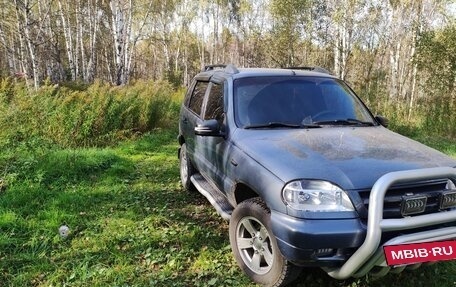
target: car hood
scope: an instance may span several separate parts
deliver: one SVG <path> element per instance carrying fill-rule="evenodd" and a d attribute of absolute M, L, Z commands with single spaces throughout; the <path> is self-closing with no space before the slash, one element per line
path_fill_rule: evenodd
<path fill-rule="evenodd" d="M 445 166 L 456 167 L 456 160 L 424 145 L 379 126 L 375 127 L 329 127 L 310 129 L 259 129 L 237 130 L 234 141 L 239 148 L 285 182 L 297 179 L 320 179 L 332 182 L 347 190 L 371 188 L 377 179 L 386 173 L 395 171 Z"/>

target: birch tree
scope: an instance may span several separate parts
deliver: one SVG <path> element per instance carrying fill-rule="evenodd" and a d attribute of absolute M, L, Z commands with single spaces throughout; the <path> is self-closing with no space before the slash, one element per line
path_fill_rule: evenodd
<path fill-rule="evenodd" d="M 303 61 L 299 57 L 299 47 L 303 40 L 312 33 L 306 27 L 312 27 L 312 25 L 307 25 L 311 12 L 311 2 L 309 1 L 296 0 L 292 1 L 288 0 L 273 0 L 271 3 L 271 12 L 273 20 L 273 25 L 271 33 L 273 46 L 275 48 L 271 50 L 271 59 L 278 66 L 293 66 Z"/>
<path fill-rule="evenodd" d="M 111 11 L 111 26 L 114 45 L 115 67 L 115 74 L 114 81 L 116 85 L 123 85 L 127 83 L 129 79 L 130 65 L 130 41 L 132 21 L 132 8 L 133 10 L 132 0 L 111 0 L 109 3 Z"/>
<path fill-rule="evenodd" d="M 358 43 L 363 34 L 362 31 L 363 20 L 366 15 L 366 3 L 362 0 L 343 0 L 343 2 L 335 1 L 328 1 L 328 12 L 331 14 L 329 18 L 331 22 L 330 27 L 333 36 L 334 62 L 334 71 L 336 75 L 342 79 L 346 79 L 349 72 L 349 62 L 352 55 L 353 47 Z"/>
<path fill-rule="evenodd" d="M 38 61 L 36 53 L 36 43 L 32 40 L 35 38 L 32 34 L 32 26 L 34 22 L 32 12 L 32 5 L 33 3 L 29 0 L 24 0 L 23 2 L 18 0 L 14 0 L 16 11 L 17 24 L 19 33 L 21 50 L 21 56 L 23 65 L 28 60 L 31 65 L 31 69 L 35 90 L 39 87 L 40 80 L 38 68 Z"/>
<path fill-rule="evenodd" d="M 59 12 L 63 29 L 63 32 L 65 41 L 66 49 L 71 76 L 71 80 L 75 82 L 77 75 L 77 71 L 76 66 L 79 64 L 75 61 L 74 42 L 73 37 L 74 33 L 72 28 L 72 24 L 70 23 L 69 14 L 70 8 L 69 10 L 69 5 L 67 1 L 62 6 L 62 0 L 58 0 Z"/>
<path fill-rule="evenodd" d="M 102 19 L 103 12 L 99 5 L 100 5 L 99 0 L 88 0 L 85 2 L 77 0 L 76 9 L 78 33 L 78 40 L 80 48 L 83 76 L 84 82 L 93 82 L 96 76 L 97 63 L 96 59 L 97 53 L 97 45 L 99 41 L 100 29 L 100 23 Z M 88 31 L 90 35 L 86 35 L 85 31 Z"/>
<path fill-rule="evenodd" d="M 10 38 L 5 31 L 6 31 L 7 27 L 5 27 L 4 22 L 0 22 L 0 43 L 3 48 L 4 59 L 6 59 L 7 63 L 8 70 L 6 74 L 9 76 L 13 76 L 15 72 L 15 63 L 14 59 L 15 55 L 14 46 L 12 42 L 9 38 Z M 4 14 L 1 16 L 5 17 L 5 14 L 1 13 Z"/>
<path fill-rule="evenodd" d="M 65 80 L 83 80 L 89 83 L 97 78 L 118 85 L 128 84 L 130 78 L 167 79 L 176 84 L 186 84 L 201 67 L 208 63 L 232 63 L 243 67 L 303 65 L 320 65 L 333 70 L 336 75 L 352 82 L 373 97 L 388 95 L 389 101 L 407 104 L 408 116 L 411 117 L 415 106 L 424 95 L 422 91 L 423 72 L 415 60 L 419 55 L 417 51 L 422 35 L 448 25 L 445 19 L 451 16 L 446 5 L 454 0 L 402 0 L 380 1 L 354 0 L 219 0 L 215 1 L 201 0 L 14 0 L 0 0 L 0 53 L 3 57 L 0 61 L 1 75 L 26 75 L 32 86 L 37 87 L 48 77 L 53 83 Z"/>

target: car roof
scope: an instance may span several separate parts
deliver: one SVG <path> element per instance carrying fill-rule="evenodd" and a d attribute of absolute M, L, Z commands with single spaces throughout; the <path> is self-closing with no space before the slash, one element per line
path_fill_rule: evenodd
<path fill-rule="evenodd" d="M 199 80 L 214 80 L 218 82 L 222 82 L 226 79 L 231 78 L 235 79 L 239 78 L 252 77 L 275 76 L 309 76 L 320 77 L 337 78 L 334 76 L 330 75 L 328 71 L 322 68 L 318 67 L 302 67 L 280 68 L 238 68 L 233 65 L 229 64 L 230 65 L 214 65 L 206 66 L 203 72 L 199 73 L 195 78 Z"/>

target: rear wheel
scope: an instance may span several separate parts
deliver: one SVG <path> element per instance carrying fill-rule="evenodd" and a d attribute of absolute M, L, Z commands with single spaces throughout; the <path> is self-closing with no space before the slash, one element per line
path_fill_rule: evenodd
<path fill-rule="evenodd" d="M 270 211 L 264 202 L 259 198 L 254 198 L 245 201 L 239 204 L 234 211 L 230 220 L 229 230 L 231 247 L 233 251 L 236 261 L 243 271 L 255 282 L 267 286 L 284 286 L 297 278 L 300 272 L 300 268 L 290 263 L 283 257 L 278 248 L 276 240 L 271 230 L 270 223 Z"/>
<path fill-rule="evenodd" d="M 196 171 L 187 156 L 187 150 L 185 142 L 181 147 L 179 156 L 180 162 L 180 173 L 181 183 L 184 188 L 185 189 L 189 191 L 194 191 L 195 189 L 194 185 L 193 184 L 190 179 L 192 175 L 196 173 Z"/>

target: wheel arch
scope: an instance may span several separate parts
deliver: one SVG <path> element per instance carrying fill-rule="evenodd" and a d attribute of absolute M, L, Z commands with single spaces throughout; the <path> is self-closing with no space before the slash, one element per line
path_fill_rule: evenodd
<path fill-rule="evenodd" d="M 234 197 L 237 205 L 244 201 L 252 198 L 259 197 L 260 197 L 259 193 L 249 186 L 243 183 L 237 183 L 236 186 L 234 193 Z"/>
<path fill-rule="evenodd" d="M 178 135 L 177 139 L 180 146 L 185 143 L 185 139 L 184 136 L 180 134 L 181 135 Z"/>

